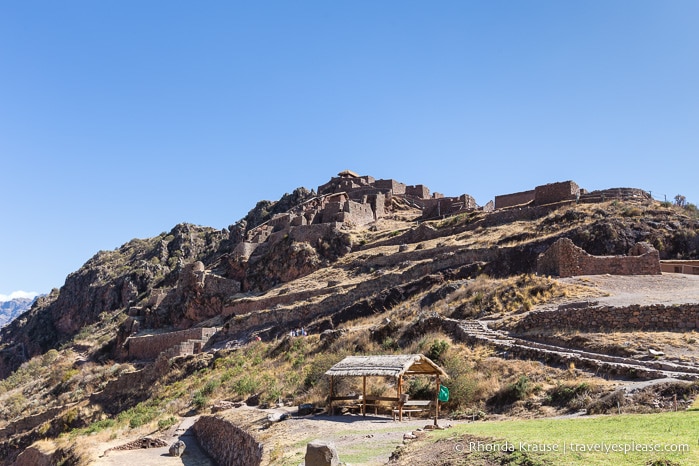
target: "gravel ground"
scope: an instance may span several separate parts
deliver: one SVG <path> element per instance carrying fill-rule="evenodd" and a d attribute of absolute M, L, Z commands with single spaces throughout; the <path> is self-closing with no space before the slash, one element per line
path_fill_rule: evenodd
<path fill-rule="evenodd" d="M 655 304 L 662 304 L 667 305 L 678 304 L 699 303 L 699 276 L 694 275 L 666 273 L 661 275 L 640 276 L 592 275 L 560 279 L 561 282 L 595 287 L 610 295 L 591 299 L 601 304 L 620 307 L 636 304 L 644 305 Z"/>

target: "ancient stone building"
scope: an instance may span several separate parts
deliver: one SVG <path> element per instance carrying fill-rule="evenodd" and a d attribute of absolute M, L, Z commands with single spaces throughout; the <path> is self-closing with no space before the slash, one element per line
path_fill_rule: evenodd
<path fill-rule="evenodd" d="M 166 353 L 168 357 L 173 357 L 183 355 L 199 353 L 206 343 L 219 329 L 213 327 L 211 328 L 191 328 L 186 330 L 149 335 L 131 337 L 127 340 L 128 352 L 129 358 L 145 360 L 154 359 L 162 353 Z"/>
<path fill-rule="evenodd" d="M 561 277 L 607 274 L 618 275 L 657 275 L 661 273 L 659 252 L 648 243 L 644 242 L 638 243 L 631 248 L 628 256 L 596 256 L 590 255 L 567 238 L 562 238 L 557 241 L 545 252 L 539 255 L 537 262 L 537 273 L 543 275 L 555 275 Z"/>
<path fill-rule="evenodd" d="M 553 183 L 535 187 L 534 193 L 534 205 L 542 205 L 555 203 L 565 201 L 574 201 L 580 196 L 580 188 L 574 181 L 566 181 Z"/>

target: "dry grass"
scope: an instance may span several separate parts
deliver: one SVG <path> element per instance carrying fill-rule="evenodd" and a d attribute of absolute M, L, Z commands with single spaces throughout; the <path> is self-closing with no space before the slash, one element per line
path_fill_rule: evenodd
<path fill-rule="evenodd" d="M 457 318 L 480 317 L 502 317 L 510 314 L 527 312 L 537 305 L 551 302 L 564 298 L 579 298 L 599 295 L 598 291 L 586 286 L 566 284 L 550 278 L 527 274 L 503 279 L 494 279 L 482 274 L 445 299 L 447 306 L 454 309 L 453 316 Z"/>

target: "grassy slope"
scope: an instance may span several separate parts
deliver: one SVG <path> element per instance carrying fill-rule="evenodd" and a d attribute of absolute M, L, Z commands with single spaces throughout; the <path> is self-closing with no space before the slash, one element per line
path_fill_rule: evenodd
<path fill-rule="evenodd" d="M 521 442 L 534 449 L 537 445 L 557 446 L 559 452 L 549 452 L 543 455 L 531 454 L 532 459 L 539 458 L 557 465 L 639 465 L 658 460 L 668 460 L 680 465 L 699 465 L 699 447 L 697 443 L 697 427 L 699 420 L 699 412 L 692 410 L 688 411 L 656 414 L 606 416 L 566 419 L 543 419 L 473 423 L 457 426 L 451 429 L 435 433 L 431 441 L 468 434 L 489 439 L 484 444 L 502 445 L 506 441 L 514 445 L 517 450 Z M 644 449 L 646 445 L 657 445 L 661 448 L 670 448 L 683 444 L 688 446 L 689 452 L 617 452 L 571 451 L 571 444 L 619 446 L 632 448 L 634 444 Z M 468 451 L 469 445 L 463 444 L 464 451 Z"/>

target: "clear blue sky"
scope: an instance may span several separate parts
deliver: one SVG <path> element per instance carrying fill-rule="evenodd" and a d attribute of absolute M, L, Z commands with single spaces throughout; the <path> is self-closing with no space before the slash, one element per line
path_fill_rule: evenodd
<path fill-rule="evenodd" d="M 0 294 L 21 290 L 47 292 L 98 251 L 113 249 L 132 239 L 154 236 L 183 221 L 222 229 L 242 217 L 259 199 L 275 199 L 299 186 L 314 188 L 345 168 L 364 174 L 422 184 L 448 195 L 472 194 L 480 205 L 500 194 L 529 189 L 540 184 L 571 179 L 588 189 L 628 186 L 651 190 L 655 198 L 683 193 L 690 202 L 699 203 L 699 2 L 694 0 L 656 1 L 357 1 L 42 1 L 0 2 L 0 166 L 2 181 L 0 244 Z"/>

